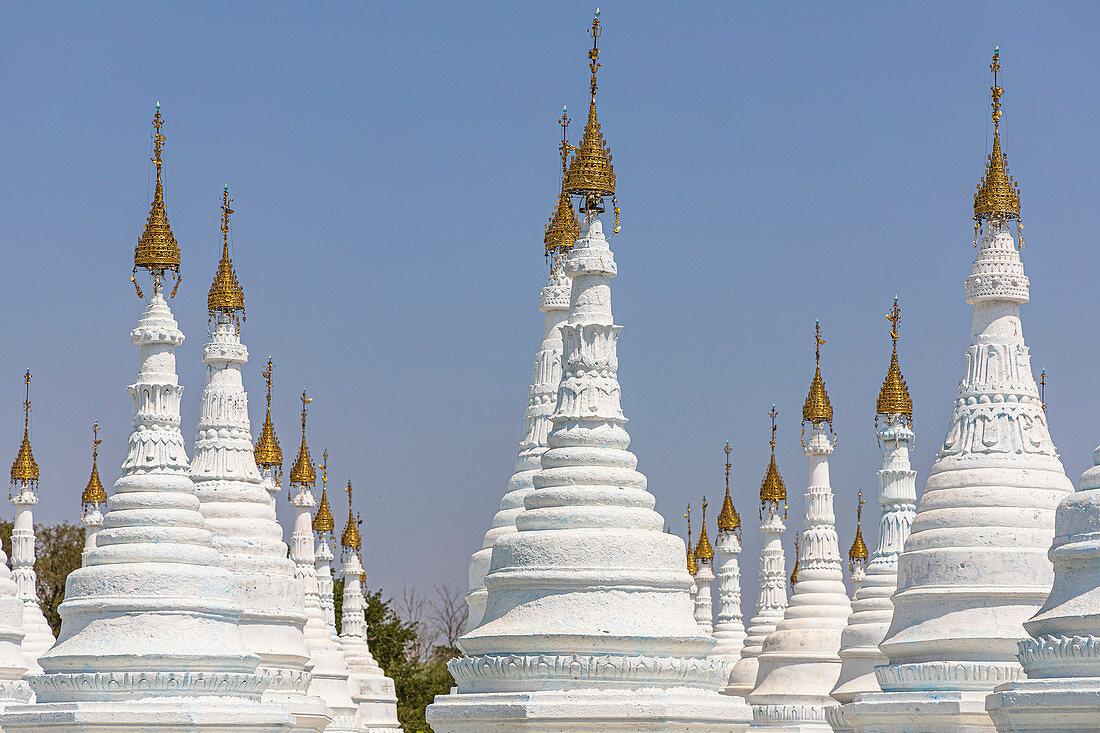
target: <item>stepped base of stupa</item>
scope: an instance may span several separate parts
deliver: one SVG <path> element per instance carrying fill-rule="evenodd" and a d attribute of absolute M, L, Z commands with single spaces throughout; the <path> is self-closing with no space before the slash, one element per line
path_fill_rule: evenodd
<path fill-rule="evenodd" d="M 357 718 L 362 730 L 369 733 L 404 733 L 397 719 L 397 699 L 393 681 L 379 672 L 378 676 L 352 675 L 350 681 L 352 698 L 358 705 Z"/>
<path fill-rule="evenodd" d="M 802 733 L 832 733 L 833 729 L 827 719 L 827 708 L 837 706 L 794 704 L 752 705 L 753 721 L 751 727 L 752 733 L 775 733 L 796 731 Z"/>
<path fill-rule="evenodd" d="M 188 698 L 159 698 L 82 702 L 65 702 L 11 706 L 3 714 L 3 733 L 288 733 L 292 730 L 290 714 L 280 707 L 245 699 L 217 697 Z"/>
<path fill-rule="evenodd" d="M 999 732 L 1064 733 L 1100 730 L 1100 678 L 1062 678 L 1023 680 L 999 686 L 986 699 L 986 709 Z"/>
<path fill-rule="evenodd" d="M 851 711 L 852 705 L 850 704 L 826 707 L 825 712 L 825 717 L 832 729 L 833 733 L 854 733 L 855 729 L 852 722 Z"/>
<path fill-rule="evenodd" d="M 978 690 L 957 691 L 928 690 L 924 691 L 884 692 L 857 696 L 855 702 L 846 706 L 847 717 L 858 733 L 992 733 L 996 730 L 985 708 L 986 691 Z"/>
<path fill-rule="evenodd" d="M 747 729 L 752 714 L 744 700 L 697 688 L 653 688 L 453 694 L 436 697 L 436 702 L 427 709 L 427 718 L 435 733 L 668 733 L 679 732 L 702 733 L 738 733 Z"/>

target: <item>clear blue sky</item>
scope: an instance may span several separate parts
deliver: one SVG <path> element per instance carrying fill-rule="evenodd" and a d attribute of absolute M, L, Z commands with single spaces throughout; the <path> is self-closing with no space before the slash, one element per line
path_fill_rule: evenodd
<path fill-rule="evenodd" d="M 5 252 L 0 280 L 0 458 L 13 459 L 19 442 L 23 368 L 34 370 L 33 444 L 42 472 L 40 520 L 76 520 L 89 468 L 91 422 L 104 426 L 100 473 L 110 486 L 124 453 L 137 352 L 127 337 L 142 307 L 127 279 L 150 199 L 149 120 L 159 98 L 166 120 L 166 194 L 172 226 L 183 248 L 184 283 L 172 305 L 188 339 L 178 351 L 187 440 L 193 439 L 206 326 L 205 296 L 219 256 L 219 204 L 223 182 L 235 196 L 234 251 L 249 310 L 243 336 L 253 356 L 245 371 L 255 427 L 263 417 L 260 363 L 269 352 L 277 360 L 276 425 L 289 466 L 297 449 L 297 395 L 304 385 L 313 394 L 311 444 L 316 459 L 328 447 L 335 486 L 354 478 L 363 515 L 369 583 L 397 593 L 402 585 L 460 584 L 511 473 L 541 320 L 536 298 L 545 278 L 541 234 L 558 192 L 557 117 L 564 102 L 583 120 L 590 3 L 8 3 L 0 11 L 0 231 Z M 721 499 L 724 441 L 732 443 L 736 502 L 746 522 L 745 614 L 755 602 L 757 489 L 767 461 L 768 409 L 774 400 L 780 412 L 778 460 L 791 494 L 791 537 L 799 524 L 808 464 L 799 447 L 798 413 L 813 373 L 811 328 L 820 317 L 826 339 L 822 365 L 841 438 L 831 465 L 843 549 L 852 541 L 856 489 L 874 494 L 880 460 L 874 433 L 874 402 L 890 356 L 885 314 L 896 291 L 903 305 L 901 363 L 916 404 L 918 488 L 944 435 L 971 322 L 962 287 L 972 260 L 971 196 L 988 150 L 988 61 L 995 43 L 1002 50 L 1006 150 L 1021 187 L 1033 301 L 1022 312 L 1035 368 L 1047 367 L 1050 424 L 1070 476 L 1076 481 L 1100 438 L 1095 391 L 1098 344 L 1095 333 L 1097 149 L 1100 14 L 1095 3 L 664 4 L 604 2 L 600 116 L 616 165 L 624 231 L 613 241 L 620 273 L 614 284 L 624 405 L 636 451 L 660 510 L 681 534 L 684 503 Z M 340 495 L 332 508 L 342 525 L 346 510 Z"/>

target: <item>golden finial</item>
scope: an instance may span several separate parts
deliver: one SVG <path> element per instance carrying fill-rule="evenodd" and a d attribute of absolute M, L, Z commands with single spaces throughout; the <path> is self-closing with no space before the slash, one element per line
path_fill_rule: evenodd
<path fill-rule="evenodd" d="M 795 559 L 794 564 L 790 578 L 790 582 L 792 590 L 798 581 L 800 542 L 800 534 L 797 532 L 794 541 L 795 553 L 794 551 Z"/>
<path fill-rule="evenodd" d="M 564 187 L 569 193 L 583 197 L 581 211 L 603 212 L 602 197 L 615 196 L 615 177 L 610 149 L 605 144 L 597 117 L 596 105 L 597 73 L 600 67 L 598 41 L 601 32 L 598 7 L 589 30 L 593 38 L 593 46 L 588 55 L 591 75 L 590 88 L 590 105 L 588 119 L 579 145 L 564 178 Z M 616 219 L 614 233 L 620 232 L 618 205 L 615 206 Z"/>
<path fill-rule="evenodd" d="M 913 402 L 908 391 L 905 380 L 900 370 L 897 352 L 897 348 L 900 320 L 900 309 L 897 296 L 895 296 L 892 311 L 884 316 L 891 324 L 890 334 L 893 342 L 891 360 L 887 374 L 882 384 L 877 402 L 877 415 L 901 415 L 911 422 L 913 411 Z"/>
<path fill-rule="evenodd" d="M 358 519 L 353 515 L 352 506 L 352 483 L 350 479 L 345 490 L 348 496 L 349 513 L 347 521 L 341 537 L 342 553 L 342 558 L 347 549 L 352 549 L 358 553 L 361 546 L 361 535 L 358 528 Z"/>
<path fill-rule="evenodd" d="M 733 504 L 730 491 L 730 471 L 731 467 L 730 458 L 731 449 L 727 441 L 725 448 L 726 459 L 725 468 L 725 494 L 717 522 L 720 531 L 734 531 L 739 541 L 741 538 L 741 519 Z"/>
<path fill-rule="evenodd" d="M 173 297 L 179 284 L 181 256 L 180 248 L 171 230 L 164 201 L 162 174 L 162 148 L 165 138 L 162 133 L 163 121 L 158 101 L 152 123 L 154 128 L 154 155 L 151 159 L 156 169 L 156 176 L 154 197 L 144 230 L 135 248 L 133 273 L 131 279 L 140 297 L 144 297 L 136 281 L 136 272 L 139 267 L 148 270 L 153 278 L 154 293 L 159 292 L 166 271 L 172 271 L 176 277 L 176 285 L 171 294 Z"/>
<path fill-rule="evenodd" d="M 987 160 L 986 170 L 974 196 L 975 245 L 982 222 L 990 220 L 1006 221 L 1013 220 L 1020 221 L 1020 196 L 1018 184 L 1008 172 L 1007 155 L 1002 153 L 999 132 L 999 121 L 1003 113 L 1000 99 L 1004 92 L 998 83 L 998 75 L 1001 67 L 999 59 L 999 48 L 995 48 L 990 68 L 993 75 L 993 84 L 990 89 L 992 98 L 992 111 L 991 115 L 994 126 L 993 149 Z M 1020 247 L 1024 246 L 1021 233 Z"/>
<path fill-rule="evenodd" d="M 862 498 L 862 491 L 858 491 L 857 518 L 857 528 L 854 540 L 849 551 L 849 571 L 854 573 L 855 565 L 858 563 L 866 568 L 869 553 L 861 532 L 861 521 L 862 507 L 865 502 Z"/>
<path fill-rule="evenodd" d="M 552 268 L 556 267 L 562 256 L 569 251 L 580 236 L 580 226 L 574 210 L 569 192 L 565 189 L 564 179 L 568 164 L 569 153 L 575 148 L 567 142 L 567 130 L 570 120 L 567 115 L 567 110 L 564 106 L 559 123 L 562 129 L 562 137 L 560 146 L 562 170 L 562 184 L 556 208 L 549 220 L 544 234 L 545 255 Z"/>
<path fill-rule="evenodd" d="M 714 556 L 714 551 L 708 536 L 706 528 L 706 511 L 708 504 L 705 495 L 702 500 L 702 524 L 698 541 L 694 552 L 694 556 L 697 561 L 709 562 Z"/>
<path fill-rule="evenodd" d="M 271 404 L 273 377 L 273 361 L 269 355 L 265 369 L 261 372 L 266 382 L 266 413 L 260 436 L 257 441 L 254 450 L 255 461 L 260 468 L 272 468 L 276 484 L 280 483 L 283 460 L 283 455 L 273 425 L 271 413 Z"/>
<path fill-rule="evenodd" d="M 29 418 L 31 410 L 31 402 L 29 393 L 32 376 L 28 368 L 24 376 L 25 385 L 24 416 L 24 435 L 15 460 L 12 465 L 10 474 L 11 482 L 9 489 L 9 498 L 11 498 L 11 488 L 18 486 L 32 489 L 37 491 L 39 479 L 39 468 L 34 458 L 29 438 Z"/>
<path fill-rule="evenodd" d="M 322 495 L 318 509 L 313 519 L 312 526 L 313 530 L 320 535 L 327 531 L 332 539 L 333 538 L 334 520 L 327 498 L 327 465 L 328 453 L 326 449 L 323 453 L 322 474 Z"/>
<path fill-rule="evenodd" d="M 105 503 L 108 498 L 103 486 L 97 469 L 98 447 L 102 442 L 98 437 L 98 421 L 93 424 L 93 463 L 89 480 L 82 494 L 81 501 L 85 509 L 96 504 Z"/>
<path fill-rule="evenodd" d="M 307 405 L 314 400 L 308 397 L 304 389 L 301 396 L 302 408 L 301 417 L 302 439 L 298 455 L 290 473 L 290 483 L 295 484 L 314 486 L 316 482 L 316 471 L 311 461 L 306 439 Z"/>
<path fill-rule="evenodd" d="M 778 414 L 773 403 L 770 414 L 771 420 L 771 437 L 770 441 L 771 455 L 769 465 L 760 486 L 761 516 L 764 507 L 770 503 L 774 503 L 777 509 L 780 502 L 784 503 L 784 518 L 786 518 L 786 502 L 787 498 L 785 484 L 777 467 L 775 457 L 775 448 L 776 418 Z"/>
<path fill-rule="evenodd" d="M 815 342 L 815 358 L 816 366 L 815 375 L 812 381 L 809 392 L 802 408 L 803 423 L 808 422 L 814 424 L 827 423 L 832 427 L 833 412 L 820 371 L 820 347 L 827 342 L 821 337 L 819 321 L 815 320 L 814 338 Z"/>
<path fill-rule="evenodd" d="M 1045 368 L 1041 371 L 1040 384 L 1040 391 L 1041 403 L 1044 413 L 1046 409 L 1045 394 L 1045 387 L 1046 383 L 1045 372 Z"/>
<path fill-rule="evenodd" d="M 218 313 L 234 314 L 239 310 L 244 317 L 245 311 L 243 290 L 236 275 L 229 250 L 228 240 L 230 215 L 235 212 L 229 207 L 233 200 L 229 197 L 227 184 L 223 189 L 222 216 L 221 230 L 223 235 L 223 250 L 215 276 L 208 293 L 208 310 L 212 318 Z"/>
<path fill-rule="evenodd" d="M 687 554 L 687 568 L 690 574 L 694 576 L 697 573 L 698 569 L 692 546 L 693 546 L 691 524 L 691 505 L 688 503 L 686 512 L 683 516 L 687 521 L 687 538 L 686 542 Z"/>

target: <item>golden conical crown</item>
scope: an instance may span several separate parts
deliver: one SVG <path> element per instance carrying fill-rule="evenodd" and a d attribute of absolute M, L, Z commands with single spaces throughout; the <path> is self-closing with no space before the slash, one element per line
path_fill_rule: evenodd
<path fill-rule="evenodd" d="M 36 486 L 39 480 L 39 468 L 34 458 L 29 438 L 29 418 L 31 407 L 29 392 L 31 373 L 28 369 L 25 373 L 24 434 L 15 460 L 12 465 L 10 474 L 12 485 L 27 485 Z"/>
<path fill-rule="evenodd" d="M 793 568 L 790 577 L 790 583 L 793 588 L 798 581 L 799 560 L 800 544 L 800 534 L 797 532 L 794 541 L 794 547 L 795 549 L 794 554 L 795 558 Z"/>
<path fill-rule="evenodd" d="M 327 461 L 328 455 L 327 450 L 323 452 L 322 475 L 322 495 L 318 509 L 312 521 L 312 527 L 315 532 L 319 534 L 326 532 L 332 533 L 335 525 L 334 520 L 327 498 Z"/>
<path fill-rule="evenodd" d="M 815 348 L 816 370 L 806 399 L 802 409 L 803 422 L 820 423 L 832 423 L 833 417 L 833 409 L 829 400 L 820 369 L 820 346 L 827 342 L 821 338 L 819 322 L 815 322 Z"/>
<path fill-rule="evenodd" d="M 730 492 L 729 482 L 731 465 L 729 460 L 729 456 L 731 449 L 727 441 L 725 448 L 726 457 L 725 472 L 726 487 L 722 506 L 717 520 L 719 531 L 736 531 L 740 536 L 741 521 L 740 517 L 733 504 Z"/>
<path fill-rule="evenodd" d="M 868 548 L 863 538 L 861 530 L 861 519 L 862 507 L 865 502 L 862 498 L 862 493 L 860 490 L 857 508 L 857 527 L 855 537 L 849 551 L 849 569 L 852 573 L 857 563 L 865 565 L 869 556 Z"/>
<path fill-rule="evenodd" d="M 262 468 L 281 469 L 283 462 L 283 455 L 273 425 L 271 413 L 271 401 L 273 377 L 273 360 L 269 357 L 266 368 L 262 373 L 266 382 L 266 413 L 261 432 L 254 449 L 254 455 L 257 465 Z"/>
<path fill-rule="evenodd" d="M 82 494 L 81 500 L 83 505 L 88 505 L 105 503 L 108 498 L 100 479 L 97 468 L 98 446 L 103 442 L 98 437 L 98 421 L 93 425 L 93 463 L 89 480 Z"/>
<path fill-rule="evenodd" d="M 900 320 L 900 309 L 896 296 L 891 313 L 884 315 L 892 324 L 890 332 L 893 343 L 891 361 L 885 378 L 881 387 L 877 402 L 876 410 L 879 415 L 899 414 L 911 419 L 913 412 L 913 403 L 900 370 L 897 353 L 897 344 Z"/>
<path fill-rule="evenodd" d="M 156 177 L 154 197 L 144 230 L 135 248 L 134 262 L 135 268 L 143 268 L 155 274 L 163 274 L 167 269 L 179 273 L 181 258 L 180 248 L 171 230 L 164 202 L 162 174 L 162 148 L 165 138 L 162 132 L 163 122 L 158 101 L 153 122 L 154 156 L 152 160 L 156 168 Z"/>
<path fill-rule="evenodd" d="M 694 576 L 697 573 L 698 569 L 692 545 L 693 545 L 692 536 L 690 514 L 690 504 L 688 504 L 686 513 L 683 516 L 687 521 L 686 558 L 687 556 L 687 568 L 690 574 Z"/>
<path fill-rule="evenodd" d="M 694 556 L 697 561 L 708 561 L 714 558 L 714 551 L 708 536 L 706 525 L 706 514 L 707 502 L 704 496 L 702 503 L 702 524 L 699 537 L 698 542 L 694 551 Z"/>
<path fill-rule="evenodd" d="M 564 178 L 564 188 L 571 194 L 596 197 L 613 196 L 615 192 L 615 176 L 612 164 L 612 155 L 603 138 L 597 116 L 596 105 L 597 73 L 601 65 L 598 61 L 599 55 L 598 38 L 601 33 L 598 10 L 592 24 L 593 47 L 589 52 L 589 65 L 591 74 L 590 89 L 590 107 L 587 121 L 580 144 Z"/>
<path fill-rule="evenodd" d="M 562 115 L 559 121 L 562 128 L 562 140 L 560 145 L 562 168 L 562 184 L 556 208 L 549 220 L 545 231 L 544 242 L 546 257 L 556 260 L 569 251 L 580 236 L 580 224 L 577 218 L 569 192 L 565 188 L 564 179 L 567 168 L 569 152 L 574 148 L 567 141 L 566 132 L 570 121 L 567 115 L 567 111 L 564 107 Z"/>
<path fill-rule="evenodd" d="M 996 81 L 1000 70 L 999 49 L 995 49 L 990 68 L 993 73 L 993 84 L 991 88 L 992 104 L 992 118 L 994 125 L 993 148 L 988 158 L 985 174 L 977 187 L 973 202 L 974 220 L 978 222 L 989 220 L 1013 220 L 1020 218 L 1020 196 L 1018 184 L 1009 173 L 1006 155 L 1002 153 L 999 132 L 999 120 L 1003 114 L 1000 101 L 1003 91 Z"/>
<path fill-rule="evenodd" d="M 358 551 L 361 546 L 361 536 L 358 526 L 359 520 L 353 515 L 352 506 L 352 482 L 349 480 L 345 490 L 348 495 L 349 512 L 347 521 L 341 537 L 341 544 L 344 549 L 350 548 Z"/>
<path fill-rule="evenodd" d="M 306 442 L 307 405 L 312 402 L 312 398 L 308 398 L 304 389 L 301 396 L 302 406 L 302 415 L 301 419 L 302 437 L 299 453 L 290 473 L 290 483 L 313 486 L 316 482 L 316 472 L 309 455 L 309 449 Z"/>
<path fill-rule="evenodd" d="M 211 315 L 219 312 L 226 313 L 233 313 L 245 310 L 243 290 L 237 278 L 229 251 L 228 241 L 229 225 L 229 218 L 233 211 L 228 205 L 234 201 L 228 197 L 228 186 L 223 190 L 222 216 L 223 250 L 219 264 L 213 281 L 208 292 L 208 309 Z"/>
<path fill-rule="evenodd" d="M 785 484 L 777 467 L 775 456 L 775 436 L 776 428 L 775 419 L 778 414 L 773 404 L 770 414 L 772 420 L 770 445 L 771 449 L 771 455 L 769 465 L 762 480 L 760 490 L 760 499 L 762 504 L 773 502 L 777 504 L 781 502 L 786 502 L 787 497 Z"/>

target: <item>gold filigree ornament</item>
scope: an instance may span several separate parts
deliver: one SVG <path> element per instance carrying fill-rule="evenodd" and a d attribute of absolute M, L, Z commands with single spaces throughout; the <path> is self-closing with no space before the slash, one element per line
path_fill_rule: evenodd
<path fill-rule="evenodd" d="M 683 516 L 687 522 L 686 554 L 687 560 L 687 569 L 693 577 L 698 571 L 697 565 L 692 545 L 693 545 L 691 525 L 691 505 L 687 504 L 686 512 Z"/>
<path fill-rule="evenodd" d="M 108 498 L 101 481 L 97 467 L 98 447 L 103 441 L 98 438 L 98 421 L 93 424 L 93 463 L 89 480 L 81 496 L 82 508 L 85 512 L 97 505 L 105 503 Z"/>
<path fill-rule="evenodd" d="M 1016 221 L 1020 249 L 1024 246 L 1022 227 L 1019 186 L 1008 170 L 1007 155 L 1002 152 L 999 128 L 999 121 L 1003 114 L 1001 100 L 1004 90 L 998 85 L 998 76 L 1001 66 L 999 59 L 999 46 L 994 51 L 990 68 L 993 75 L 991 113 L 994 129 L 992 152 L 987 158 L 985 174 L 978 185 L 973 201 L 974 219 L 974 243 L 976 247 L 984 221 Z"/>
<path fill-rule="evenodd" d="M 733 504 L 730 491 L 730 473 L 731 465 L 729 457 L 731 450 L 728 441 L 725 446 L 726 461 L 725 466 L 725 494 L 720 512 L 717 520 L 719 531 L 733 531 L 740 542 L 741 536 L 741 519 Z"/>
<path fill-rule="evenodd" d="M 341 557 L 342 559 L 346 558 L 346 552 L 350 549 L 357 553 L 360 551 L 362 540 L 359 528 L 361 521 L 357 516 L 353 514 L 352 505 L 353 501 L 352 488 L 352 483 L 350 479 L 345 490 L 348 496 L 348 503 L 349 511 L 347 520 L 341 538 L 341 544 L 342 548 Z"/>
<path fill-rule="evenodd" d="M 24 434 L 10 473 L 9 500 L 11 499 L 13 489 L 19 488 L 21 492 L 28 489 L 37 494 L 40 473 L 38 465 L 35 460 L 29 437 L 29 418 L 31 410 L 31 403 L 29 393 L 32 376 L 28 368 L 24 376 L 25 387 L 24 414 Z"/>
<path fill-rule="evenodd" d="M 792 589 L 797 584 L 798 580 L 800 545 L 800 533 L 796 533 L 794 541 L 795 554 L 795 559 L 791 575 L 789 579 Z"/>
<path fill-rule="evenodd" d="M 310 457 L 309 450 L 306 440 L 307 408 L 308 404 L 314 400 L 308 397 L 304 389 L 301 396 L 302 407 L 301 416 L 302 439 L 298 455 L 290 473 L 290 483 L 305 486 L 314 486 L 316 482 L 316 471 Z"/>
<path fill-rule="evenodd" d="M 897 352 L 897 348 L 900 320 L 900 309 L 897 296 L 895 296 L 892 311 L 884 316 L 891 324 L 890 333 L 893 345 L 890 365 L 879 392 L 876 408 L 876 428 L 878 416 L 901 415 L 907 423 L 911 423 L 913 412 L 913 402 L 908 390 L 905 380 L 900 370 Z"/>
<path fill-rule="evenodd" d="M 333 516 L 327 498 L 327 465 L 328 453 L 327 450 L 323 452 L 322 475 L 322 494 L 319 506 L 312 522 L 312 528 L 319 536 L 327 531 L 333 540 L 333 532 L 335 525 Z"/>
<path fill-rule="evenodd" d="M 211 318 L 215 320 L 220 313 L 236 320 L 238 311 L 242 322 L 246 317 L 243 289 L 238 280 L 229 250 L 228 240 L 230 225 L 230 215 L 235 212 L 229 206 L 233 200 L 229 198 L 227 185 L 223 191 L 221 232 L 223 236 L 223 247 L 220 261 L 213 281 L 208 292 L 208 310 Z M 237 322 L 238 330 L 241 322 Z"/>
<path fill-rule="evenodd" d="M 283 455 L 273 425 L 271 410 L 271 405 L 273 378 L 273 361 L 269 355 L 265 370 L 261 372 L 266 382 L 266 411 L 264 423 L 254 449 L 254 455 L 257 466 L 262 469 L 267 468 L 272 469 L 275 486 L 280 486 L 283 461 Z"/>
<path fill-rule="evenodd" d="M 849 551 L 849 569 L 850 573 L 854 572 L 856 564 L 860 564 L 865 570 L 867 564 L 869 553 L 868 548 L 861 533 L 861 521 L 862 507 L 865 502 L 862 498 L 862 493 L 860 490 L 858 494 L 857 515 L 857 527 L 855 537 Z"/>
<path fill-rule="evenodd" d="M 152 123 L 154 130 L 152 137 L 154 144 L 154 154 L 151 160 L 155 164 L 156 174 L 154 196 L 144 230 L 135 247 L 134 266 L 131 279 L 140 298 L 145 298 L 135 277 L 138 267 L 147 270 L 152 277 L 154 293 L 160 292 L 165 273 L 172 272 L 177 280 L 170 296 L 174 298 L 180 282 L 181 249 L 171 230 L 164 201 L 162 166 L 162 148 L 166 137 L 162 134 L 163 120 L 158 101 Z"/>
<path fill-rule="evenodd" d="M 560 146 L 562 173 L 562 183 L 555 211 L 549 219 L 544 236 L 545 257 L 552 268 L 556 268 L 562 259 L 573 247 L 580 235 L 580 224 L 574 211 L 570 194 L 565 187 L 564 180 L 568 165 L 569 153 L 576 149 L 567 142 L 567 130 L 570 120 L 567 115 L 567 109 L 563 106 L 563 113 L 559 120 L 562 130 L 562 137 Z"/>
<path fill-rule="evenodd" d="M 833 411 L 820 370 L 820 347 L 827 342 L 821 337 L 819 321 L 815 321 L 815 329 L 814 333 L 815 345 L 815 374 L 802 409 L 803 427 L 807 421 L 815 425 L 823 423 L 828 423 L 832 431 Z"/>
<path fill-rule="evenodd" d="M 714 556 L 714 551 L 711 543 L 709 539 L 706 527 L 706 511 L 708 504 L 705 497 L 703 497 L 702 504 L 702 524 L 699 537 L 698 542 L 694 551 L 694 557 L 697 562 L 710 562 Z"/>
<path fill-rule="evenodd" d="M 783 519 L 787 518 L 787 494 L 785 484 L 778 469 L 775 458 L 775 448 L 776 418 L 778 414 L 773 403 L 770 414 L 771 420 L 771 437 L 770 441 L 771 455 L 769 464 L 764 477 L 761 482 L 760 491 L 760 516 L 763 520 L 763 511 L 769 504 L 773 504 L 776 512 L 781 501 L 783 505 Z"/>

